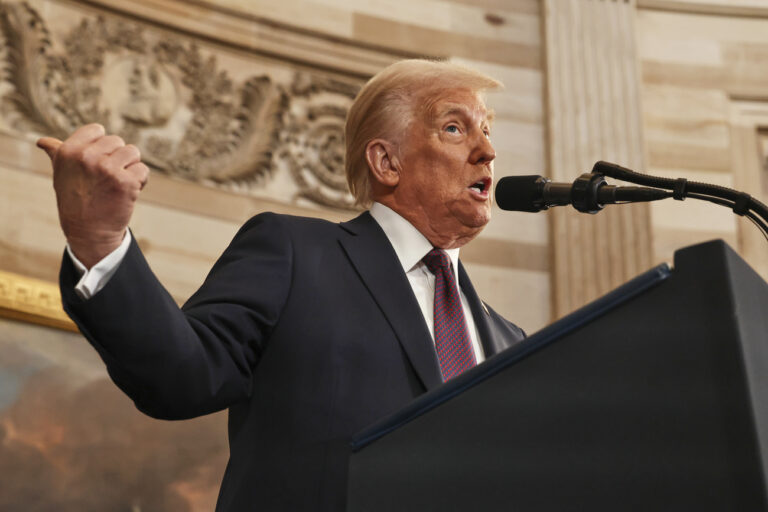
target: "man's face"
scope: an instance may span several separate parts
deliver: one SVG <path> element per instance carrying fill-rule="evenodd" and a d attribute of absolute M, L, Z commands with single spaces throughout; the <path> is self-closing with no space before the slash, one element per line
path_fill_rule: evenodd
<path fill-rule="evenodd" d="M 398 203 L 407 210 L 401 213 L 435 245 L 444 248 L 458 247 L 474 238 L 490 220 L 492 195 L 493 160 L 495 153 L 490 141 L 490 127 L 487 109 L 478 93 L 465 89 L 440 91 L 428 97 L 426 105 L 417 105 L 415 115 L 403 137 L 399 152 L 402 169 L 396 192 Z"/>

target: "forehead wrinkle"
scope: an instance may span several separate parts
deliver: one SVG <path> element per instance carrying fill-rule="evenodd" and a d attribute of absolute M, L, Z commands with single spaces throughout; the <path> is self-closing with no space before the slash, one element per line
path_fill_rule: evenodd
<path fill-rule="evenodd" d="M 434 121 L 445 117 L 449 117 L 453 115 L 458 115 L 472 122 L 475 117 L 474 112 L 480 112 L 481 123 L 487 122 L 489 125 L 493 117 L 493 111 L 486 110 L 483 105 L 479 105 L 474 109 L 465 103 L 447 102 L 442 103 L 438 100 L 428 107 L 428 119 Z"/>
<path fill-rule="evenodd" d="M 450 114 L 459 113 L 472 117 L 472 110 L 468 103 L 456 102 L 446 97 L 458 91 L 451 89 L 441 89 L 439 90 L 433 90 L 423 94 L 421 97 L 420 105 L 417 109 L 418 113 L 422 115 L 424 120 L 429 122 Z M 489 116 L 489 112 L 479 92 L 477 91 L 467 90 L 465 91 L 475 95 L 475 98 L 480 101 L 477 103 L 478 110 L 482 110 L 485 116 L 484 120 L 490 121 Z M 415 101 L 419 101 L 419 98 L 414 98 Z"/>

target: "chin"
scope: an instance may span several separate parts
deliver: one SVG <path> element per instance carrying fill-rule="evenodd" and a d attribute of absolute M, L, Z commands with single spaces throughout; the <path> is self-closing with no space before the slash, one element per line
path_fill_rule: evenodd
<path fill-rule="evenodd" d="M 466 226 L 480 229 L 484 228 L 489 222 L 491 218 L 491 211 L 490 207 L 486 207 L 479 211 L 478 211 L 468 219 Z"/>
<path fill-rule="evenodd" d="M 463 219 L 461 228 L 457 229 L 457 233 L 461 233 L 460 238 L 466 243 L 474 239 L 484 228 L 487 224 L 489 219 L 488 217 L 474 217 L 470 219 Z"/>

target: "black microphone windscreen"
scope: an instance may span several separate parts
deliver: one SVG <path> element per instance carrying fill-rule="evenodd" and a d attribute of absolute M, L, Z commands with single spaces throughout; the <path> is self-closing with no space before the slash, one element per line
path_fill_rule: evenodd
<path fill-rule="evenodd" d="M 495 197 L 497 205 L 504 210 L 514 211 L 535 212 L 541 211 L 542 197 L 543 186 L 546 181 L 542 176 L 534 175 L 526 175 L 524 176 L 509 176 L 500 179 L 495 190 Z"/>

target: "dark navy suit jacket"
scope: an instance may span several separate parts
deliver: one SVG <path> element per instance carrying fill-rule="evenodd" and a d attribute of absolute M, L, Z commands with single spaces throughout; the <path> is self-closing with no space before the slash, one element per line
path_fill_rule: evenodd
<path fill-rule="evenodd" d="M 409 283 L 387 237 L 369 213 L 365 213 L 347 223 L 335 224 L 320 220 L 269 214 L 256 215 L 243 226 L 200 288 L 180 310 L 151 272 L 135 242 L 108 285 L 86 302 L 73 293 L 78 275 L 66 255 L 60 277 L 65 308 L 103 359 L 113 380 L 146 415 L 166 419 L 189 418 L 229 408 L 230 457 L 216 509 L 223 511 L 270 510 L 344 510 L 350 437 L 364 427 L 406 405 L 415 397 L 442 383 L 431 337 Z M 470 305 L 487 358 L 522 339 L 523 332 L 482 304 L 461 265 L 459 282 Z"/>

